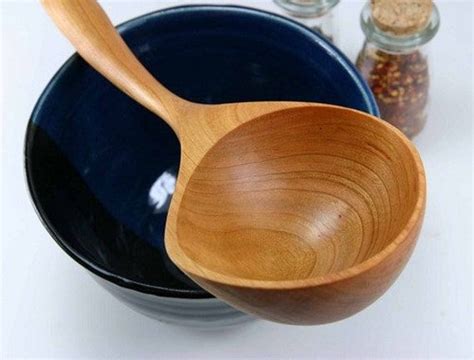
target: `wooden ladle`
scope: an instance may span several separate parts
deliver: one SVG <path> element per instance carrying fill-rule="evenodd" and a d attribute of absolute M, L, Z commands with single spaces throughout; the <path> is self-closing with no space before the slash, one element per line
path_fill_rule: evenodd
<path fill-rule="evenodd" d="M 124 92 L 167 122 L 178 135 L 182 147 L 180 171 L 166 226 L 166 249 L 173 262 L 196 282 L 213 294 L 239 309 L 273 321 L 295 324 L 315 324 L 339 320 L 361 310 L 381 295 L 395 279 L 408 259 L 420 230 L 425 206 L 425 179 L 421 161 L 413 145 L 396 129 L 383 121 L 362 112 L 329 105 L 292 102 L 258 102 L 212 105 L 192 103 L 173 94 L 155 80 L 128 48 L 96 1 L 90 0 L 44 0 L 43 4 L 50 16 L 87 62 Z"/>

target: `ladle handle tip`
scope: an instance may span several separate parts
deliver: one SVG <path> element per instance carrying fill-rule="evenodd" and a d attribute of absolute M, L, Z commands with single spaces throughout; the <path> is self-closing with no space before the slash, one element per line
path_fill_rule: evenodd
<path fill-rule="evenodd" d="M 95 69 L 120 89 L 142 105 L 162 118 L 177 132 L 178 126 L 179 113 L 188 102 L 173 94 L 157 81 L 139 61 L 118 33 L 108 17 L 96 0 L 40 0 L 43 6 L 56 25 L 69 40 L 83 58 Z"/>

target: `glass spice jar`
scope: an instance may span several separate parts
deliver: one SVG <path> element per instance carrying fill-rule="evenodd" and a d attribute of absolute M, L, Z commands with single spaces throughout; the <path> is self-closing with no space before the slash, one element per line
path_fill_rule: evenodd
<path fill-rule="evenodd" d="M 322 34 L 331 41 L 335 43 L 337 39 L 337 30 L 335 22 L 336 15 L 334 7 L 339 3 L 339 0 L 273 0 L 274 2 L 284 14 L 301 23 L 315 31 Z"/>
<path fill-rule="evenodd" d="M 431 0 L 373 0 L 363 8 L 361 16 L 361 25 L 366 38 L 362 49 L 358 56 L 356 64 L 370 86 L 378 104 L 382 118 L 398 128 L 410 138 L 418 134 L 423 128 L 427 119 L 430 80 L 427 44 L 437 33 L 440 23 L 438 10 Z"/>

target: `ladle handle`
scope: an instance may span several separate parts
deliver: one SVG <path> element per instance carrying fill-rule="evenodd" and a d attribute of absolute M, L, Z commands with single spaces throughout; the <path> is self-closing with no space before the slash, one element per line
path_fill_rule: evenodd
<path fill-rule="evenodd" d="M 44 8 L 57 26 L 69 40 L 83 58 L 95 69 L 120 89 L 132 98 L 162 118 L 177 132 L 179 115 L 183 108 L 191 103 L 173 94 L 162 85 L 149 73 L 132 52 L 118 33 L 102 8 L 95 0 L 41 0 Z"/>

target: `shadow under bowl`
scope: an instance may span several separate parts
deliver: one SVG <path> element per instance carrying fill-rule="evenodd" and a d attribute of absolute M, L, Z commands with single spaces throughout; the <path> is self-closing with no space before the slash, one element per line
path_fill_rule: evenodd
<path fill-rule="evenodd" d="M 163 239 L 166 216 L 179 166 L 180 146 L 175 134 L 165 123 L 122 93 L 96 72 L 78 56 L 74 54 L 62 67 L 47 86 L 37 103 L 27 130 L 25 145 L 25 165 L 29 189 L 38 214 L 57 243 L 75 260 L 94 274 L 98 282 L 131 307 L 160 320 L 192 326 L 224 325 L 244 321 L 248 316 L 219 301 L 198 286 L 174 266 L 165 252 Z M 188 100 L 204 103 L 218 103 L 263 100 L 287 100 L 320 102 L 345 106 L 378 115 L 378 111 L 369 89 L 349 60 L 331 44 L 306 28 L 282 17 L 248 8 L 210 5 L 170 8 L 145 15 L 118 26 L 124 39 L 149 71 L 170 90 Z"/>

